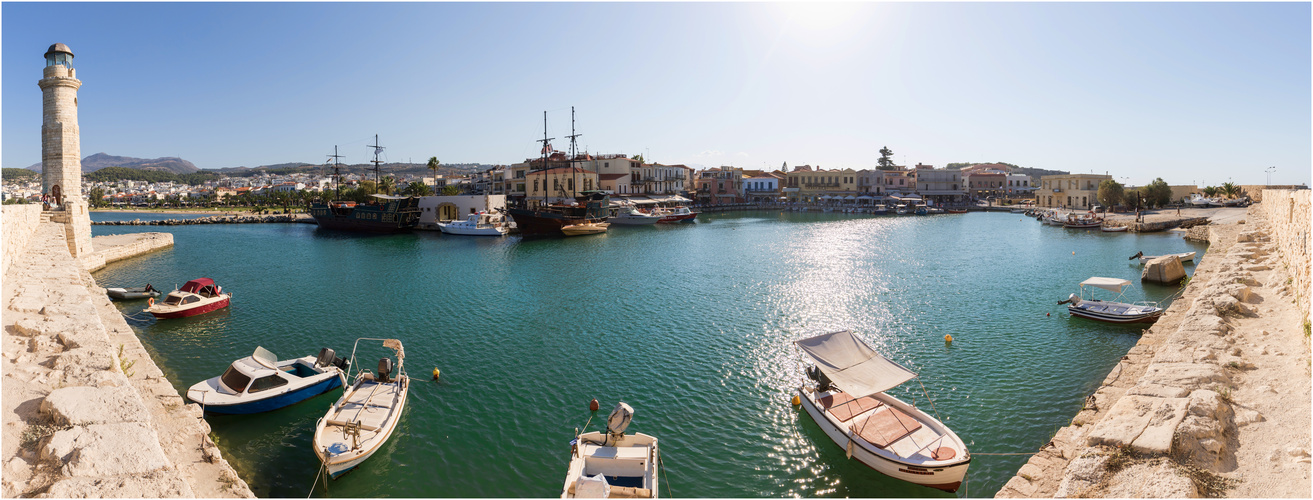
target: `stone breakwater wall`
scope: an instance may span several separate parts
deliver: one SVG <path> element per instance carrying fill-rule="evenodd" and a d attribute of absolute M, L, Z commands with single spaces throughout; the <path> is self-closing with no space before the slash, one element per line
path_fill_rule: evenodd
<path fill-rule="evenodd" d="M 1127 223 L 1130 232 L 1148 232 L 1163 231 L 1178 227 L 1189 228 L 1208 223 L 1209 217 L 1195 217 L 1156 222 L 1144 222 L 1140 223 L 1134 222 Z"/>
<path fill-rule="evenodd" d="M 152 360 L 118 310 L 68 249 L 65 223 L 40 222 L 28 246 L 16 256 L 3 282 L 3 341 L 0 345 L 3 385 L 0 461 L 3 467 L 0 493 L 7 497 L 254 497 L 250 490 L 218 452 L 198 405 L 185 403 Z"/>
<path fill-rule="evenodd" d="M 174 239 L 172 233 L 152 232 L 150 233 L 139 233 L 131 235 L 107 235 L 92 238 L 92 244 L 95 252 L 80 259 L 83 268 L 89 272 L 95 271 L 110 263 L 174 246 Z M 114 244 L 125 236 L 130 236 L 129 242 L 122 244 Z"/>
<path fill-rule="evenodd" d="M 1308 341 L 1297 321 L 1308 313 L 1300 310 L 1262 208 L 1255 205 L 1246 213 L 1247 224 L 1214 225 L 1210 229 L 1210 247 L 1183 294 L 1113 369 L 1075 417 L 1038 451 L 998 493 L 997 497 L 1304 497 L 1310 490 L 1310 375 Z"/>
<path fill-rule="evenodd" d="M 0 273 L 7 272 L 15 257 L 23 251 L 32 237 L 41 218 L 41 206 L 37 204 L 24 204 L 22 205 L 8 205 L 3 207 L 3 212 L 0 216 L 3 220 L 3 233 L 0 237 L 3 241 L 3 262 L 0 266 Z"/>
<path fill-rule="evenodd" d="M 1263 190 L 1263 199 L 1267 200 L 1261 206 L 1268 222 L 1276 248 L 1289 268 L 1294 287 L 1297 291 L 1298 303 L 1305 313 L 1304 320 L 1309 320 L 1311 286 L 1310 267 L 1313 260 L 1313 235 L 1310 231 L 1313 215 L 1310 211 L 1310 198 L 1312 190 Z"/>
<path fill-rule="evenodd" d="M 220 224 L 259 223 L 314 223 L 314 218 L 304 214 L 290 214 L 288 215 L 262 215 L 240 216 L 218 216 L 184 219 L 171 219 L 143 221 L 139 219 L 128 221 L 111 221 L 93 222 L 93 225 L 110 225 L 114 226 L 137 225 L 160 225 L 165 226 L 184 225 Z"/>

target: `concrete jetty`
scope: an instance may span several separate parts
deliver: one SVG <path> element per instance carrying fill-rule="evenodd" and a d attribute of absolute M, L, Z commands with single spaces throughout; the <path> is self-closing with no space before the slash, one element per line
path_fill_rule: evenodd
<path fill-rule="evenodd" d="M 1206 230 L 1210 248 L 1198 266 L 1184 294 L 1111 371 L 1067 427 L 1061 428 L 996 495 L 1000 497 L 1307 497 L 1311 490 L 1310 465 L 1310 326 L 1310 191 L 1265 191 L 1262 204 L 1251 206 L 1243 218 L 1191 229 L 1195 235 Z"/>
<path fill-rule="evenodd" d="M 171 234 L 153 233 L 92 238 L 93 251 L 74 259 L 68 241 L 67 226 L 33 206 L 4 206 L 3 332 L 0 352 L 3 377 L 1 467 L 0 493 L 7 497 L 254 497 L 250 489 L 236 474 L 209 437 L 209 427 L 197 405 L 184 402 L 86 269 L 173 245 Z"/>

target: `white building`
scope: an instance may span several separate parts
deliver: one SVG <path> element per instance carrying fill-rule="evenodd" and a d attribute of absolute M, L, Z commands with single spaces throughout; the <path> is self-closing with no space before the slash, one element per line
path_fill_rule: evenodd
<path fill-rule="evenodd" d="M 420 217 L 416 229 L 433 230 L 439 230 L 435 223 L 456 220 L 463 220 L 468 214 L 482 211 L 497 210 L 502 210 L 506 208 L 506 195 L 486 195 L 427 196 L 418 198 L 418 206 L 420 210 Z"/>

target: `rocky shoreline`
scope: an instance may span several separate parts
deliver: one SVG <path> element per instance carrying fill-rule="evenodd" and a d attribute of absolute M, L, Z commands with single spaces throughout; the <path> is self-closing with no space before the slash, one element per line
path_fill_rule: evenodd
<path fill-rule="evenodd" d="M 183 219 L 144 220 L 136 219 L 129 221 L 104 221 L 92 222 L 92 225 L 125 226 L 151 225 L 158 226 L 217 224 L 268 223 L 315 223 L 314 218 L 306 214 L 278 214 L 276 215 L 228 215 Z"/>
<path fill-rule="evenodd" d="M 1310 366 L 1308 312 L 1300 303 L 1304 283 L 1295 281 L 1298 266 L 1308 267 L 1307 255 L 1292 263 L 1277 250 L 1267 212 L 1260 204 L 1249 208 L 1245 220 L 1190 228 L 1189 235 L 1197 238 L 1206 235 L 1210 248 L 1181 297 L 1109 374 L 1068 426 L 1061 429 L 996 495 L 1000 497 L 1307 497 L 1310 491 Z M 1287 231 L 1299 224 L 1279 228 Z"/>

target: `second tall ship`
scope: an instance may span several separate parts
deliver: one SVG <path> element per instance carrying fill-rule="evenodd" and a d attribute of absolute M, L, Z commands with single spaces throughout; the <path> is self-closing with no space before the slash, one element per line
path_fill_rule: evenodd
<path fill-rule="evenodd" d="M 420 214 L 417 198 L 413 197 L 374 194 L 369 202 L 361 203 L 350 201 L 332 201 L 328 203 L 312 203 L 309 211 L 321 228 L 363 232 L 390 233 L 410 232 L 417 224 Z M 377 186 L 380 161 L 379 157 L 383 149 L 379 146 L 376 135 L 375 145 L 368 146 L 374 148 L 374 167 Z M 334 162 L 334 182 L 340 181 L 340 168 L 339 157 L 335 148 L 335 154 L 331 156 Z M 337 197 L 340 198 L 340 189 Z"/>
<path fill-rule="evenodd" d="M 506 211 L 513 218 L 523 236 L 568 236 L 606 232 L 610 200 L 606 192 L 594 190 L 586 190 L 573 195 L 573 203 L 564 202 L 564 188 L 555 203 L 548 203 L 546 183 L 549 176 L 554 177 L 561 175 L 571 177 L 583 171 L 574 166 L 575 151 L 575 140 L 579 135 L 572 132 L 570 153 L 568 163 L 556 160 L 560 165 L 553 166 L 548 155 L 551 150 L 546 133 L 546 113 L 544 113 L 544 136 L 540 169 L 531 172 L 543 176 L 544 198 L 540 205 L 511 208 Z"/>

